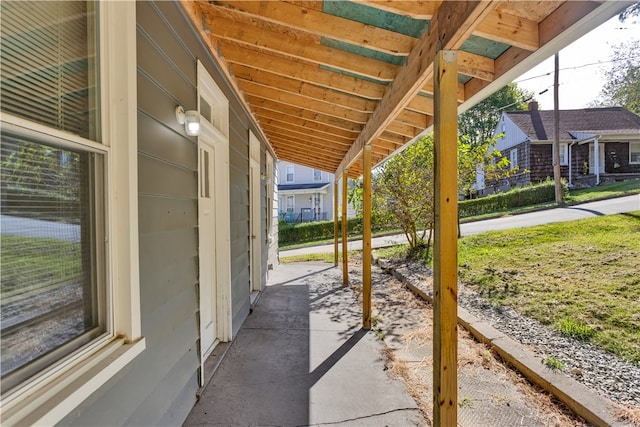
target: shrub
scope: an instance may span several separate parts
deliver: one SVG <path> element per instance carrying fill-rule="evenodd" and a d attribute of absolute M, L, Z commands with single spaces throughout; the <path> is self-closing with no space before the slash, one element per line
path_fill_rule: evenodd
<path fill-rule="evenodd" d="M 288 245 L 313 241 L 330 239 L 334 239 L 334 221 L 320 221 L 304 223 L 288 224 L 284 222 L 279 222 L 279 232 L 278 237 L 280 245 Z M 350 236 L 361 232 L 362 228 L 362 222 L 361 218 L 350 218 L 347 223 L 347 232 Z M 341 227 L 341 221 L 338 221 L 339 227 Z"/>
<path fill-rule="evenodd" d="M 461 201 L 459 204 L 459 215 L 461 218 L 502 211 L 513 208 L 550 202 L 555 200 L 555 184 L 553 180 L 547 180 L 540 183 L 513 189 L 503 193 L 499 193 L 476 199 Z M 562 187 L 564 196 L 568 193 L 568 185 L 563 181 Z"/>

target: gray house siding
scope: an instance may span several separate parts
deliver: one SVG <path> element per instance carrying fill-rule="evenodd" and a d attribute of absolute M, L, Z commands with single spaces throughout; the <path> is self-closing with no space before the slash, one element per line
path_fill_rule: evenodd
<path fill-rule="evenodd" d="M 197 109 L 197 59 L 202 62 L 228 98 L 230 106 L 229 166 L 230 170 L 232 327 L 234 337 L 249 312 L 249 228 L 248 135 L 250 119 L 192 29 L 179 4 L 172 2 L 137 2 L 138 126 L 140 289 L 142 321 L 142 333 L 146 340 L 146 350 L 65 418 L 59 425 L 181 425 L 195 402 L 199 376 L 198 271 L 197 152 L 196 139 L 185 136 L 184 129 L 175 119 L 174 108 L 179 104 L 188 109 Z"/>
<path fill-rule="evenodd" d="M 249 182 L 249 159 L 248 126 L 247 121 L 240 112 L 240 106 L 236 104 L 234 98 L 229 97 L 230 105 L 230 162 L 231 228 L 231 267 L 232 289 L 232 334 L 236 335 L 242 323 L 249 313 L 250 307 L 250 273 L 249 269 L 250 261 L 249 245 L 250 227 Z"/>

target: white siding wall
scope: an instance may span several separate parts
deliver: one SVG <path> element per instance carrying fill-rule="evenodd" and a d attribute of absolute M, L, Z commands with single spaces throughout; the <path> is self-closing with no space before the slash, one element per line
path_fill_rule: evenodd
<path fill-rule="evenodd" d="M 320 196 L 321 201 L 320 206 L 320 212 L 327 214 L 326 218 L 329 220 L 333 219 L 333 189 L 334 175 L 323 171 L 321 173 L 321 180 L 314 180 L 314 169 L 284 161 L 277 161 L 277 171 L 279 178 L 279 184 L 283 185 L 300 184 L 328 184 L 328 188 L 320 190 L 306 189 L 293 192 L 289 191 L 283 192 L 279 191 L 279 203 L 278 210 L 284 213 L 287 209 L 287 196 L 293 195 L 295 199 L 294 212 L 299 215 L 301 208 L 315 208 L 314 198 Z M 286 181 L 287 169 L 293 165 L 294 177 L 293 181 Z"/>
<path fill-rule="evenodd" d="M 494 135 L 504 133 L 504 137 L 497 140 L 496 149 L 508 156 L 507 150 L 526 141 L 527 136 L 503 113 L 497 126 Z"/>

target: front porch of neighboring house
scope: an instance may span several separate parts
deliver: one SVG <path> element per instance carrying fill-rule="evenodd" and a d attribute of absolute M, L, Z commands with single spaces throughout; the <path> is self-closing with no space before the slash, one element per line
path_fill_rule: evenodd
<path fill-rule="evenodd" d="M 562 175 L 566 178 L 570 188 L 580 188 L 596 186 L 603 183 L 607 183 L 640 179 L 640 143 L 615 141 L 610 138 L 600 138 L 596 135 L 581 135 L 581 139 L 568 144 L 568 165 L 562 167 Z"/>
<path fill-rule="evenodd" d="M 333 185 L 330 183 L 315 183 L 311 184 L 282 184 L 278 186 L 278 194 L 280 198 L 279 209 L 279 220 L 283 221 L 290 224 L 297 223 L 319 221 L 333 219 L 332 205 L 333 195 Z"/>

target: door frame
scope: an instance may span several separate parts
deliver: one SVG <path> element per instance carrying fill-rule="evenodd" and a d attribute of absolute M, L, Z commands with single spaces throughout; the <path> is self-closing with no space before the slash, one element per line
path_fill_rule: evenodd
<path fill-rule="evenodd" d="M 250 171 L 249 176 L 250 180 L 249 184 L 250 202 L 250 291 L 251 294 L 262 290 L 262 243 L 264 240 L 263 235 L 261 213 L 262 199 L 260 161 L 260 142 L 252 131 L 249 131 L 249 149 L 250 153 L 249 166 Z"/>
<path fill-rule="evenodd" d="M 198 108 L 201 118 L 201 128 L 198 140 L 198 151 L 202 143 L 214 148 L 213 165 L 213 185 L 212 192 L 215 198 L 215 229 L 214 236 L 215 258 L 215 270 L 213 274 L 216 291 L 215 298 L 216 326 L 216 339 L 222 342 L 229 342 L 232 336 L 231 271 L 230 248 L 230 193 L 229 170 L 229 103 L 223 92 L 216 84 L 202 63 L 198 61 L 197 65 L 198 87 Z M 200 380 L 204 382 L 204 364 L 212 349 L 200 348 Z M 210 108 L 203 108 L 203 102 L 208 103 Z M 199 298 L 199 310 L 202 299 Z M 198 236 L 203 239 L 208 236 Z M 200 264 L 205 260 L 200 259 Z M 202 334 L 202 324 L 200 330 Z"/>

